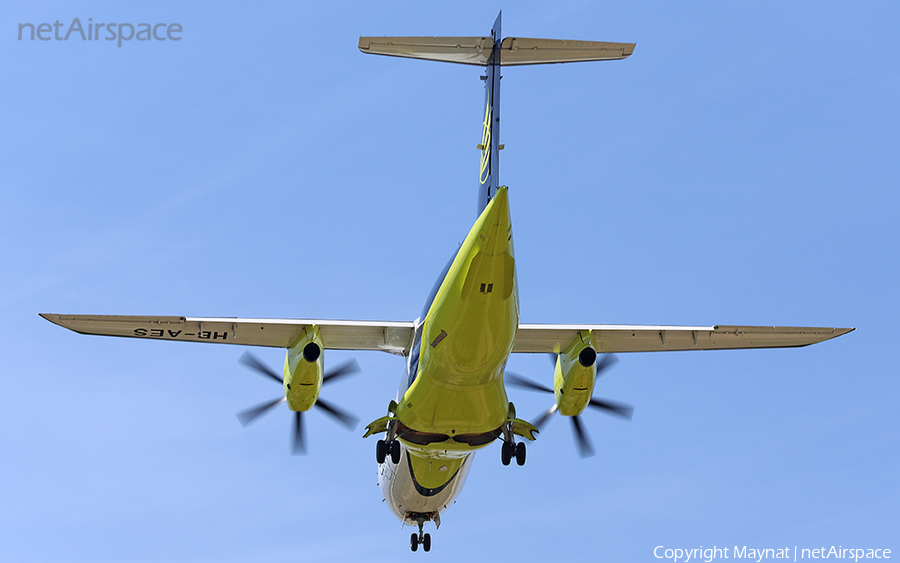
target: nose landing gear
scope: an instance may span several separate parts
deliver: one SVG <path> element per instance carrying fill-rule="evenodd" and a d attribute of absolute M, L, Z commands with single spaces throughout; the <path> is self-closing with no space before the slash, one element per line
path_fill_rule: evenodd
<path fill-rule="evenodd" d="M 419 533 L 411 533 L 410 542 L 411 551 L 416 552 L 421 543 L 424 552 L 429 552 L 431 548 L 431 537 L 429 533 L 423 533 L 423 522 L 419 522 Z"/>
<path fill-rule="evenodd" d="M 440 516 L 438 512 L 422 513 L 407 512 L 403 523 L 416 523 L 418 527 L 418 533 L 412 533 L 410 537 L 410 547 L 413 552 L 417 551 L 420 544 L 426 553 L 431 550 L 431 534 L 422 532 L 425 522 L 431 521 L 435 523 L 436 527 L 440 528 Z"/>

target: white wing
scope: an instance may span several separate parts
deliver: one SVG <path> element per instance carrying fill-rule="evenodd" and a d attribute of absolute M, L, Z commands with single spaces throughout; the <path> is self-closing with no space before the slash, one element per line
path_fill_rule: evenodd
<path fill-rule="evenodd" d="M 552 353 L 568 346 L 580 331 L 591 330 L 593 344 L 598 353 L 612 353 L 662 351 L 707 350 L 792 347 L 805 346 L 827 340 L 851 332 L 853 328 L 803 327 L 732 326 L 717 325 L 704 327 L 693 326 L 570 325 L 536 324 L 520 324 L 512 352 Z"/>
<path fill-rule="evenodd" d="M 216 343 L 287 348 L 295 342 L 305 327 L 314 325 L 319 328 L 322 341 L 326 349 L 354 350 L 376 350 L 405 355 L 410 350 L 414 326 L 414 322 L 390 322 L 323 320 L 212 318 L 165 316 L 62 315 L 56 314 L 40 314 L 44 318 L 56 324 L 82 334 L 139 338 L 160 340 Z"/>
<path fill-rule="evenodd" d="M 325 349 L 384 351 L 400 355 L 408 354 L 412 346 L 414 322 L 393 322 L 295 319 L 256 319 L 155 316 L 72 315 L 40 314 L 43 318 L 81 334 L 127 337 L 162 340 L 232 344 L 249 346 L 288 347 L 299 337 L 304 327 L 318 326 Z M 604 353 L 794 347 L 805 346 L 830 339 L 851 332 L 853 328 L 728 326 L 698 327 L 680 326 L 520 324 L 512 352 L 548 353 L 557 352 L 573 341 L 578 332 L 590 330 L 596 351 Z"/>

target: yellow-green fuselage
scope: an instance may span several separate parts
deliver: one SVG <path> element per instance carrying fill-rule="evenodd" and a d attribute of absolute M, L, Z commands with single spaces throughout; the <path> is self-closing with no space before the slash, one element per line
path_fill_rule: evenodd
<path fill-rule="evenodd" d="M 418 329 L 418 341 L 414 343 L 407 376 L 398 398 L 394 414 L 396 435 L 404 447 L 399 465 L 388 460 L 379 466 L 379 482 L 389 508 L 403 521 L 411 524 L 425 520 L 439 521 L 439 516 L 459 494 L 471 464 L 471 453 L 497 439 L 511 415 L 503 380 L 504 367 L 514 343 L 519 319 L 515 265 L 507 189 L 501 186 L 482 212 L 459 249 L 439 285 Z"/>
<path fill-rule="evenodd" d="M 402 440 L 413 455 L 429 457 L 454 457 L 451 452 L 465 453 L 489 444 L 508 417 L 509 405 L 503 381 L 503 371 L 514 342 L 519 319 L 515 264 L 507 190 L 502 186 L 485 208 L 461 245 L 426 314 L 419 343 L 418 366 L 413 366 L 415 379 L 398 402 L 396 416 L 403 426 L 419 433 L 445 435 L 449 439 L 422 444 L 422 440 Z"/>

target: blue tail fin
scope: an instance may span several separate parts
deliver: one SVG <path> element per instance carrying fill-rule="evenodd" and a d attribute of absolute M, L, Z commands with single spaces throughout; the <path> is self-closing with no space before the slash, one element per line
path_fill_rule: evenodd
<path fill-rule="evenodd" d="M 479 215 L 494 196 L 499 185 L 499 145 L 500 117 L 501 43 L 502 39 L 501 30 L 502 11 L 496 18 L 491 33 L 493 45 L 486 66 L 486 73 L 482 77 L 485 83 L 484 117 L 481 143 L 479 145 L 481 153 L 480 164 L 478 205 L 477 210 Z"/>

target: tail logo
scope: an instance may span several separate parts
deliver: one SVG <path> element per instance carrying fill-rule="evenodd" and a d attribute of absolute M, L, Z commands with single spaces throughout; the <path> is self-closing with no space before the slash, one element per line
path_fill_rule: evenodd
<path fill-rule="evenodd" d="M 486 96 L 487 100 L 485 111 L 481 144 L 480 177 L 480 182 L 483 186 L 489 180 L 490 176 L 491 140 L 491 117 L 492 117 L 490 96 Z"/>

